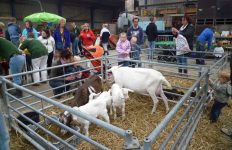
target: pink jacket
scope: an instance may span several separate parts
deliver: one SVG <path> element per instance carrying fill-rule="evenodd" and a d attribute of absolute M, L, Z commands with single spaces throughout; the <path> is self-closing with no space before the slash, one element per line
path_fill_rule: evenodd
<path fill-rule="evenodd" d="M 127 40 L 124 42 L 123 42 L 119 39 L 116 46 L 116 50 L 118 53 L 118 58 L 124 59 L 128 59 L 126 60 L 130 59 L 129 54 L 131 50 L 131 46 L 129 41 Z"/>

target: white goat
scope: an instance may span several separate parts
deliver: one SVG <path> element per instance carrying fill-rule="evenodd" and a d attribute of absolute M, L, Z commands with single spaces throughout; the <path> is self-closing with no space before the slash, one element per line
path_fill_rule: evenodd
<path fill-rule="evenodd" d="M 111 86 L 112 101 L 112 105 L 111 109 L 113 106 L 114 118 L 115 120 L 117 116 L 116 112 L 116 108 L 120 108 L 122 112 L 122 118 L 124 121 L 125 117 L 125 102 L 129 97 L 128 93 L 129 91 L 132 92 L 134 91 L 129 89 L 123 88 L 122 88 L 117 84 L 116 83 Z"/>
<path fill-rule="evenodd" d="M 160 95 L 162 98 L 165 104 L 167 114 L 169 112 L 169 108 L 167 100 L 167 98 L 164 93 L 162 87 L 162 83 L 164 83 L 170 88 L 172 88 L 170 84 L 161 73 L 155 70 L 146 68 L 132 68 L 126 67 L 114 66 L 109 70 L 112 71 L 115 83 L 119 84 L 119 86 L 123 88 L 127 88 L 132 90 L 135 92 L 142 94 L 149 94 L 151 97 L 153 101 L 154 105 L 151 113 L 153 114 L 156 110 L 156 109 L 158 102 L 156 95 Z"/>
<path fill-rule="evenodd" d="M 107 111 L 107 102 L 111 100 L 112 99 L 109 91 L 103 91 L 98 97 L 93 100 L 89 101 L 86 105 L 78 107 L 73 107 L 73 109 L 75 109 L 92 116 L 98 118 L 96 117 L 103 118 L 106 122 L 110 123 L 109 117 Z M 84 132 L 86 136 L 89 136 L 89 131 L 88 131 L 90 123 L 89 121 L 82 118 L 78 116 L 70 114 L 67 110 L 66 112 L 65 110 L 64 115 L 67 117 L 71 115 L 72 115 L 72 121 L 75 121 L 79 123 L 83 126 L 84 126 Z M 66 119 L 64 119 L 64 125 Z"/>

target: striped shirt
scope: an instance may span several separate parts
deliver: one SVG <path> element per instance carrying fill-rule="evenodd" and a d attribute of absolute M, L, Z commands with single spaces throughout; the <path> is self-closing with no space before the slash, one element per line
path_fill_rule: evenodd
<path fill-rule="evenodd" d="M 176 51 L 177 49 L 176 54 L 177 55 L 182 55 L 187 53 L 191 51 L 189 47 L 188 43 L 186 39 L 183 35 L 179 34 L 178 34 L 177 38 L 175 39 L 176 47 Z"/>

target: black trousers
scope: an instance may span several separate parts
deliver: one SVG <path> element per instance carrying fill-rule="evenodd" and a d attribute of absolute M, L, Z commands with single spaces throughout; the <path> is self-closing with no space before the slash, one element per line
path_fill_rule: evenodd
<path fill-rule="evenodd" d="M 52 52 L 48 54 L 47 65 L 47 67 L 51 67 L 52 65 L 53 58 L 54 54 L 54 52 Z M 51 70 L 48 70 L 48 75 L 50 75 Z"/>

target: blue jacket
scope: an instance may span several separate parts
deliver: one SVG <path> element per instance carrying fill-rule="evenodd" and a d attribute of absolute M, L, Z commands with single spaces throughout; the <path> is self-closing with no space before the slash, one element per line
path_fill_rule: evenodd
<path fill-rule="evenodd" d="M 60 47 L 61 43 L 63 45 L 63 49 L 65 49 L 70 48 L 71 44 L 71 42 L 70 33 L 66 27 L 64 29 L 64 44 L 62 41 L 61 35 L 59 27 L 57 27 L 54 32 L 54 37 L 53 35 L 55 42 L 56 48 L 57 50 L 61 50 L 61 45 Z"/>
<path fill-rule="evenodd" d="M 202 42 L 208 42 L 208 49 L 210 49 L 213 38 L 214 32 L 212 29 L 208 28 L 207 28 L 203 30 L 199 36 L 198 35 L 197 41 Z"/>
<path fill-rule="evenodd" d="M 138 45 L 142 45 L 144 42 L 144 40 L 143 31 L 141 27 L 136 28 L 136 29 L 132 26 L 128 29 L 127 33 L 127 37 L 129 41 L 134 34 L 137 38 L 137 43 Z"/>
<path fill-rule="evenodd" d="M 6 39 L 10 41 L 13 39 L 19 39 L 19 34 L 21 34 L 21 30 L 20 29 L 16 24 L 12 23 L 8 23 L 8 25 L 6 35 Z"/>
<path fill-rule="evenodd" d="M 38 33 L 36 29 L 34 28 L 32 28 L 32 32 L 34 35 L 34 39 L 38 39 Z M 25 38 L 23 39 L 27 39 L 28 32 L 29 31 L 25 28 L 22 33 L 22 36 Z"/>
<path fill-rule="evenodd" d="M 135 60 L 139 60 L 141 52 L 141 48 L 136 44 L 131 44 L 131 47 L 130 58 Z"/>

